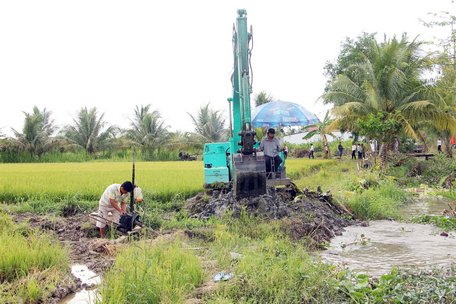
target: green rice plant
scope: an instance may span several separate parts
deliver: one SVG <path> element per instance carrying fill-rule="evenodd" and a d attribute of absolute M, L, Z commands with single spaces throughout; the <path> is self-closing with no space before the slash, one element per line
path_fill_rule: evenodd
<path fill-rule="evenodd" d="M 89 162 L 87 163 L 69 163 L 47 164 L 42 163 L 26 164 L 0 164 L 0 201 L 13 202 L 19 202 L 25 200 L 46 200 L 57 201 L 69 197 L 76 196 L 83 200 L 98 200 L 102 193 L 109 184 L 122 182 L 131 179 L 131 162 Z M 178 192 L 184 197 L 190 197 L 203 189 L 203 165 L 199 160 L 192 162 L 136 162 L 136 183 L 143 188 L 146 198 L 154 198 L 162 200 L 171 200 Z"/>
<path fill-rule="evenodd" d="M 0 303 L 41 303 L 50 295 L 67 271 L 68 253 L 55 239 L 48 235 L 31 228 L 25 224 L 15 224 L 9 215 L 0 212 Z"/>
<path fill-rule="evenodd" d="M 54 267 L 62 267 L 66 266 L 67 260 L 67 251 L 58 244 L 48 235 L 34 230 L 26 237 L 12 229 L 3 227 L 0 236 L 0 282 L 6 281 L 10 282 L 22 277 L 26 276 L 33 270 L 37 270 L 42 271 Z"/>
<path fill-rule="evenodd" d="M 178 239 L 172 243 L 167 243 L 163 242 L 152 246 L 152 245 L 144 241 L 139 242 L 134 246 L 128 248 L 118 254 L 115 264 L 111 270 L 105 275 L 102 287 L 100 289 L 101 297 L 105 303 L 183 303 L 185 296 L 196 286 L 200 285 L 203 280 L 203 273 L 200 262 L 193 252 L 184 249 L 179 245 L 180 240 Z"/>

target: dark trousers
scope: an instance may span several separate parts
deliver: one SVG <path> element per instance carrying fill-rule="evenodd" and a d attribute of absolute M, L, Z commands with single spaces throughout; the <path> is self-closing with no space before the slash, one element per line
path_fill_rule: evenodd
<path fill-rule="evenodd" d="M 266 155 L 265 156 L 266 171 L 267 173 L 272 172 L 271 167 L 272 169 L 272 161 L 274 161 L 274 172 L 278 172 L 279 167 L 282 162 L 282 161 L 279 155 L 273 157 Z"/>
<path fill-rule="evenodd" d="M 356 150 L 352 150 L 351 159 L 356 159 Z"/>
<path fill-rule="evenodd" d="M 309 156 L 308 155 L 309 159 L 311 158 L 314 159 L 314 151 L 310 151 Z"/>

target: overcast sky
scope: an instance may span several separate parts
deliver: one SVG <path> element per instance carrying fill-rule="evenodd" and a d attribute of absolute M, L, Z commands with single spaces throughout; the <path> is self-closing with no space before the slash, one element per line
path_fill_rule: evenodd
<path fill-rule="evenodd" d="M 152 108 L 159 110 L 171 130 L 194 131 L 188 112 L 195 115 L 200 107 L 210 102 L 213 109 L 222 109 L 228 118 L 226 98 L 232 95 L 230 79 L 233 64 L 231 38 L 238 7 L 247 9 L 248 21 L 253 27 L 254 46 L 252 58 L 253 72 L 253 96 L 263 90 L 272 94 L 273 98 L 298 103 L 322 118 L 326 109 L 317 99 L 322 93 L 325 83 L 323 68 L 326 61 L 334 61 L 339 53 L 341 42 L 347 37 L 355 38 L 363 32 L 376 32 L 378 38 L 407 32 L 411 38 L 419 34 L 422 39 L 449 35 L 441 29 L 430 30 L 420 24 L 419 19 L 429 19 L 427 12 L 455 11 L 449 0 L 383 0 L 257 1 L 176 0 L 172 1 L 67 1 L 63 0 L 49 1 L 0 1 L 0 101 L 1 105 L 0 126 L 2 132 L 10 134 L 10 127 L 22 132 L 24 116 L 22 111 L 30 112 L 34 105 L 52 111 L 54 119 L 59 126 L 69 123 L 81 107 L 96 107 L 109 123 L 127 128 L 135 105 L 152 104 Z"/>

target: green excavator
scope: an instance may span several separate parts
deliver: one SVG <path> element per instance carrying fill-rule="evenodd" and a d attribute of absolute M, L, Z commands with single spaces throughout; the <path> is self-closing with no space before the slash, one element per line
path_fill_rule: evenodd
<path fill-rule="evenodd" d="M 252 92 L 250 59 L 251 55 L 252 31 L 248 32 L 247 27 L 247 12 L 243 9 L 238 9 L 236 23 L 233 27 L 233 41 L 234 71 L 231 79 L 233 88 L 233 96 L 228 98 L 230 118 L 230 137 L 228 142 L 206 143 L 204 149 L 204 169 L 205 187 L 212 187 L 232 183 L 233 192 L 237 198 L 262 195 L 266 193 L 267 184 L 286 184 L 289 180 L 285 178 L 285 168 L 282 164 L 279 174 L 271 180 L 266 178 L 266 171 L 265 160 L 263 152 L 257 151 L 256 133 L 252 125 L 250 98 Z"/>

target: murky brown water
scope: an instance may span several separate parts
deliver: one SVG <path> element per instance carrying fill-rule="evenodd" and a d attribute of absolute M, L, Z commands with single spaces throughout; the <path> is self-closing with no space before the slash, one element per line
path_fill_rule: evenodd
<path fill-rule="evenodd" d="M 401 215 L 403 215 L 406 220 L 415 216 L 426 214 L 427 215 L 442 215 L 443 210 L 449 208 L 448 206 L 449 200 L 442 197 L 438 196 L 429 195 L 430 190 L 419 188 L 414 189 L 408 189 L 407 191 L 417 194 L 417 198 L 415 200 L 413 204 L 408 204 L 399 211 Z"/>
<path fill-rule="evenodd" d="M 428 225 L 404 223 L 389 221 L 372 221 L 368 227 L 352 226 L 347 228 L 343 235 L 332 239 L 329 249 L 321 253 L 322 260 L 333 264 L 345 266 L 357 272 L 362 272 L 374 276 L 378 276 L 389 272 L 393 266 L 408 267 L 414 267 L 447 266 L 452 263 L 456 263 L 456 237 L 453 231 L 448 237 L 440 236 L 441 229 Z"/>

